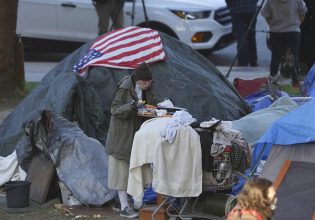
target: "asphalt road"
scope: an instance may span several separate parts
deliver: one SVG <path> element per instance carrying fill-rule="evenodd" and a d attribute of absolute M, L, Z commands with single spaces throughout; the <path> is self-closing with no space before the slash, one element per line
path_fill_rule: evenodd
<path fill-rule="evenodd" d="M 271 57 L 271 53 L 269 49 L 267 48 L 266 44 L 266 40 L 267 34 L 264 32 L 268 31 L 268 26 L 263 17 L 259 15 L 257 19 L 256 30 L 257 53 L 258 57 L 258 62 L 259 66 L 264 67 L 268 67 Z M 221 50 L 215 52 L 209 56 L 208 57 L 211 62 L 218 66 L 230 66 L 236 54 L 236 44 L 234 44 L 230 46 Z"/>
<path fill-rule="evenodd" d="M 242 67 L 242 68 L 234 66 L 232 69 L 230 76 L 231 81 L 236 77 L 251 79 L 259 77 L 268 75 L 269 64 L 270 60 L 271 54 L 269 50 L 266 45 L 266 35 L 265 31 L 267 31 L 268 27 L 263 17 L 259 15 L 257 19 L 256 31 L 257 50 L 258 56 L 258 60 L 259 68 L 246 68 Z M 25 55 L 25 63 L 26 81 L 38 82 L 44 77 L 46 73 L 59 63 L 63 58 L 67 56 L 67 53 L 32 53 L 28 51 Z M 214 52 L 210 55 L 206 56 L 224 75 L 228 72 L 236 54 L 236 43 L 226 48 Z"/>

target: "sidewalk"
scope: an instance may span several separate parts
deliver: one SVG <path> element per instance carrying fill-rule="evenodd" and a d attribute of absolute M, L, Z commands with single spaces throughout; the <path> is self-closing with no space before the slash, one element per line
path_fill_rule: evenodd
<path fill-rule="evenodd" d="M 55 62 L 48 62 L 44 63 L 40 62 L 25 62 L 25 80 L 28 82 L 40 82 L 45 75 L 53 68 L 59 63 Z M 233 82 L 234 78 L 249 79 L 253 79 L 268 76 L 269 74 L 269 67 L 240 67 L 234 66 L 236 67 L 233 67 L 230 73 L 228 78 L 230 82 Z M 223 75 L 226 75 L 230 68 L 230 66 L 217 66 L 217 67 Z"/>
<path fill-rule="evenodd" d="M 248 79 L 252 79 L 264 77 L 268 77 L 269 75 L 269 67 L 240 67 L 234 66 L 236 67 L 233 67 L 230 73 L 228 78 L 230 82 L 233 82 L 234 78 Z M 224 76 L 227 74 L 230 68 L 229 66 L 217 66 L 217 67 Z"/>
<path fill-rule="evenodd" d="M 60 63 L 56 62 L 26 62 L 24 63 L 25 73 L 25 81 L 28 82 L 40 82 L 45 75 L 58 64 Z"/>

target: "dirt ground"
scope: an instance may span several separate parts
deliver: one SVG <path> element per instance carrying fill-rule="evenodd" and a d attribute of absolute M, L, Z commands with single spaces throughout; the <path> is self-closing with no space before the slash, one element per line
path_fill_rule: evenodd
<path fill-rule="evenodd" d="M 113 205 L 109 204 L 105 206 L 105 208 L 101 216 L 96 215 L 95 217 L 86 217 L 83 215 L 70 215 L 63 211 L 58 210 L 52 206 L 49 208 L 31 212 L 21 213 L 16 213 L 12 214 L 0 208 L 0 220 L 40 220 L 49 219 L 55 220 L 78 219 L 91 219 L 122 220 L 126 220 L 126 218 L 123 218 L 113 211 L 111 207 Z M 0 99 L 0 124 L 20 102 L 22 98 L 20 99 Z M 4 191 L 3 193 L 0 187 L 0 196 L 5 196 Z"/>
<path fill-rule="evenodd" d="M 94 208 L 94 211 L 88 211 L 89 208 L 84 208 L 84 207 L 80 210 L 73 211 L 72 212 L 73 208 L 55 208 L 62 205 L 62 204 L 56 204 L 48 208 L 30 212 L 20 213 L 9 213 L 4 210 L 0 208 L 0 220 L 43 220 L 47 219 L 58 220 L 81 219 L 96 220 L 126 220 L 126 218 L 120 217 L 118 213 L 114 212 L 111 204 L 104 205 L 104 207 L 100 208 Z M 95 209 L 102 210 L 98 212 Z"/>
<path fill-rule="evenodd" d="M 15 99 L 0 99 L 0 125 L 1 123 L 6 117 L 14 108 L 19 102 L 20 104 L 21 99 L 13 98 Z"/>
<path fill-rule="evenodd" d="M 47 208 L 29 212 L 19 213 L 10 213 L 0 207 L 0 220 L 43 220 L 47 219 L 58 220 L 81 219 L 96 220 L 126 220 L 126 218 L 120 217 L 119 214 L 112 210 L 112 204 L 106 204 L 100 208 L 90 208 L 95 210 L 89 211 L 87 207 L 76 208 L 75 212 L 71 207 L 61 208 L 57 208 L 58 206 L 61 207 L 63 206 L 63 204 L 57 203 Z M 1 197 L 5 195 L 0 195 Z"/>
<path fill-rule="evenodd" d="M 46 219 L 59 220 L 74 219 L 73 217 L 69 217 L 63 214 L 57 210 L 52 207 L 50 208 L 34 212 L 24 213 L 14 214 L 10 214 L 5 211 L 1 209 L 0 210 L 0 219 L 3 220 L 42 220 Z M 86 218 L 84 219 L 89 219 L 87 218 Z"/>

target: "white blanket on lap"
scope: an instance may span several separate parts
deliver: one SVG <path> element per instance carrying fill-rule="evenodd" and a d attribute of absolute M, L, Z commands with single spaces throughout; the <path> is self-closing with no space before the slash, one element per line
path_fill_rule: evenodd
<path fill-rule="evenodd" d="M 129 174 L 128 187 L 127 192 L 134 197 L 135 201 L 141 201 L 143 196 L 143 187 L 152 182 L 153 189 L 157 192 L 163 194 L 176 197 L 196 197 L 202 192 L 202 158 L 201 153 L 200 138 L 196 131 L 189 126 L 182 127 L 178 130 L 175 138 L 172 144 L 165 140 L 163 141 L 160 135 L 161 129 L 169 122 L 170 118 L 157 118 L 145 122 L 140 129 L 135 135 L 131 154 Z M 150 166 L 143 166 L 143 165 L 153 163 L 153 178 L 152 178 Z"/>

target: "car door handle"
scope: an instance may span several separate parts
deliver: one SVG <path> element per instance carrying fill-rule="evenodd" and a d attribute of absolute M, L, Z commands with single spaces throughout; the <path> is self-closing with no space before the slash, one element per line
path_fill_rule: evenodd
<path fill-rule="evenodd" d="M 64 7 L 69 7 L 74 8 L 77 6 L 75 4 L 71 3 L 67 2 L 69 3 L 62 3 L 61 6 Z"/>

